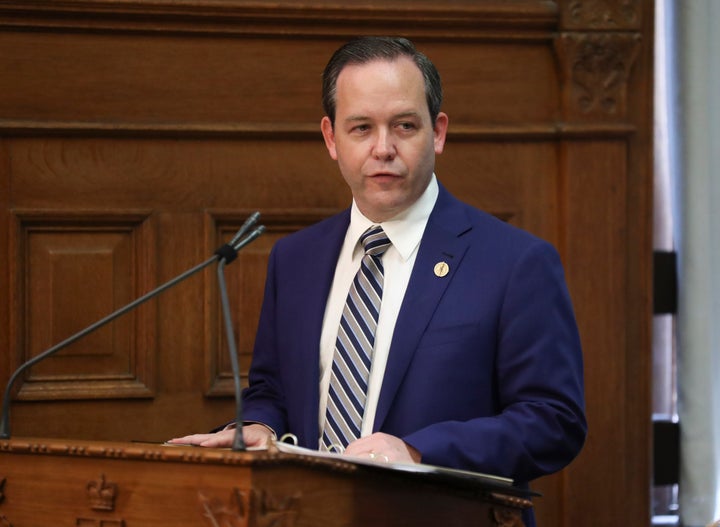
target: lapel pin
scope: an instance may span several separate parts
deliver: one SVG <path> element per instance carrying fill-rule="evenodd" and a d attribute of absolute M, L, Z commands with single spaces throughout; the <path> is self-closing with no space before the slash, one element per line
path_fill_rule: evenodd
<path fill-rule="evenodd" d="M 434 274 L 438 277 L 443 277 L 447 275 L 449 271 L 449 267 L 447 263 L 443 261 L 437 263 L 434 267 Z"/>

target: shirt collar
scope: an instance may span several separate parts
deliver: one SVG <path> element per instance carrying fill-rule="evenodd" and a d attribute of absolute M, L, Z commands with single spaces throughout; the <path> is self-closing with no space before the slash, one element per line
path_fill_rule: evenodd
<path fill-rule="evenodd" d="M 391 242 L 393 247 L 406 262 L 410 258 L 419 245 L 428 219 L 436 202 L 439 190 L 435 174 L 433 174 L 427 188 L 416 202 L 396 216 L 380 224 Z M 375 224 L 362 214 L 353 199 L 350 224 L 347 235 L 347 239 L 354 240 L 355 246 L 354 250 L 362 250 L 358 242 L 361 235 L 371 226 Z"/>

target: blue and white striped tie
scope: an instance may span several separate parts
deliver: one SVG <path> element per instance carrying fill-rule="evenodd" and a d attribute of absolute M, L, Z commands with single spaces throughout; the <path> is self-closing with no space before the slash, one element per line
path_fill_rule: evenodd
<path fill-rule="evenodd" d="M 390 245 L 389 240 L 380 226 L 375 225 L 363 233 L 360 240 L 365 252 L 359 269 L 352 283 L 343 311 L 335 347 L 326 412 L 326 419 L 321 440 L 321 447 L 326 450 L 334 450 L 339 446 L 343 447 L 360 436 L 376 329 L 382 296 L 383 284 L 383 267 L 381 257 Z"/>

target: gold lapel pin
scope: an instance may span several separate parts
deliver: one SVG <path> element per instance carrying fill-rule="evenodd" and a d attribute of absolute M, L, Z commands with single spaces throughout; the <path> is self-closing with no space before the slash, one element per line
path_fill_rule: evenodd
<path fill-rule="evenodd" d="M 443 277 L 447 275 L 449 271 L 449 267 L 447 263 L 443 261 L 437 263 L 434 267 L 434 274 L 438 277 Z"/>

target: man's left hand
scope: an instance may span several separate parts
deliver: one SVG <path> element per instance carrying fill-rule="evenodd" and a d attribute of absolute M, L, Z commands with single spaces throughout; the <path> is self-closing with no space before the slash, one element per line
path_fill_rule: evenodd
<path fill-rule="evenodd" d="M 348 445 L 344 452 L 345 455 L 369 458 L 377 461 L 386 462 L 411 463 L 419 463 L 421 460 L 421 454 L 413 447 L 409 445 L 399 438 L 388 434 L 378 432 L 354 441 Z"/>

